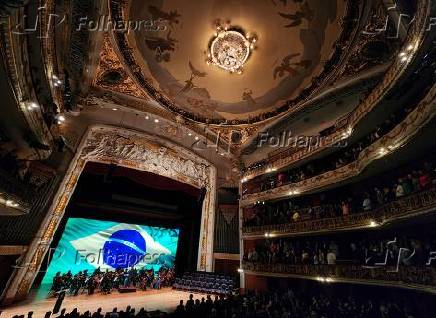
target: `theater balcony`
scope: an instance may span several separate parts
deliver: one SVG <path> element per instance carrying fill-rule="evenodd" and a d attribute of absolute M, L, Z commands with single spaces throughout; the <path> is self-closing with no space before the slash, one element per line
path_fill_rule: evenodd
<path fill-rule="evenodd" d="M 415 117 L 426 103 L 430 113 L 434 97 L 433 80 L 435 48 L 432 44 L 433 36 L 424 31 L 420 44 L 403 43 L 389 69 L 373 88 L 369 89 L 361 95 L 353 96 L 359 101 L 353 106 L 353 98 L 345 101 L 351 108 L 349 112 L 337 117 L 330 125 L 321 130 L 306 129 L 306 133 L 300 133 L 302 124 L 295 118 L 287 117 L 266 132 L 259 135 L 243 153 L 246 166 L 242 180 L 241 204 L 251 203 L 273 197 L 285 196 L 290 191 L 307 191 L 307 189 L 299 189 L 298 181 L 312 177 L 359 159 L 362 162 L 355 164 L 362 166 L 363 152 L 367 154 L 373 150 L 385 149 L 390 152 L 401 146 L 406 140 L 400 141 L 399 127 L 412 124 L 410 115 L 415 111 Z M 305 175 L 292 179 L 289 174 L 303 165 L 313 163 L 337 156 L 348 151 L 348 157 L 327 170 L 317 171 L 304 171 Z M 302 121 L 311 126 L 310 121 L 317 121 L 316 114 L 307 112 Z M 409 54 L 414 56 L 406 65 L 404 64 Z M 318 187 L 331 182 L 318 177 L 323 181 Z M 399 140 L 398 144 L 392 145 L 392 140 Z M 340 96 L 340 89 L 338 89 L 336 99 Z M 358 145 L 359 151 L 354 150 Z M 416 122 L 420 128 L 421 123 Z"/>
<path fill-rule="evenodd" d="M 341 133 L 341 137 L 329 139 L 330 141 L 326 143 L 318 138 L 310 138 L 302 148 L 295 146 L 276 160 L 295 160 L 295 164 L 284 168 L 268 168 L 265 174 L 250 180 L 246 177 L 242 179 L 241 192 L 241 207 L 261 201 L 271 200 L 292 195 L 297 195 L 321 189 L 335 183 L 341 182 L 359 175 L 371 164 L 387 155 L 393 154 L 408 143 L 421 132 L 422 128 L 431 122 L 434 116 L 436 88 L 433 84 L 433 76 L 436 66 L 433 60 L 436 50 L 432 49 L 428 54 L 430 58 L 423 63 L 415 75 L 410 77 L 403 88 L 409 87 L 408 93 L 410 93 L 399 108 L 392 111 L 384 108 L 385 117 L 380 116 L 377 121 L 365 124 L 366 133 L 355 133 L 355 139 L 350 136 L 353 129 L 349 128 L 348 133 Z M 300 155 L 304 153 L 314 153 L 324 147 L 325 151 L 304 161 Z M 284 134 L 282 139 L 286 142 L 287 138 Z"/>
<path fill-rule="evenodd" d="M 344 283 L 391 286 L 435 292 L 436 275 L 435 258 L 435 241 L 432 234 L 435 220 L 434 215 L 415 219 L 405 224 L 392 226 L 386 229 L 375 227 L 371 230 L 320 235 L 312 235 L 300 237 L 277 238 L 272 235 L 266 239 L 244 241 L 244 251 L 242 263 L 242 269 L 245 274 L 257 276 L 288 277 L 314 280 L 324 283 Z"/>
<path fill-rule="evenodd" d="M 377 165 L 371 166 L 359 177 L 348 183 L 343 183 L 322 191 L 317 191 L 302 195 L 291 195 L 276 200 L 258 201 L 254 204 L 246 206 L 241 209 L 241 235 L 246 239 L 274 236 L 278 237 L 300 235 L 310 233 L 340 231 L 367 228 L 380 227 L 419 215 L 433 213 L 436 207 L 435 187 L 436 179 L 434 167 L 435 155 L 432 149 L 434 143 L 429 143 L 425 134 L 414 140 L 413 152 L 410 147 L 403 147 L 396 156 L 386 158 Z M 407 188 L 405 192 L 401 193 L 399 186 Z M 387 166 L 391 166 L 389 171 L 383 171 Z M 426 132 L 431 133 L 431 126 Z"/>
<path fill-rule="evenodd" d="M 48 303 L 48 298 L 66 291 L 65 304 L 94 293 L 111 303 L 119 293 L 160 287 L 159 269 L 165 264 L 168 289 L 174 280 L 180 290 L 229 294 L 239 285 L 241 294 L 254 286 L 254 277 L 262 277 L 264 290 L 276 291 L 267 281 L 287 281 L 278 290 L 296 278 L 305 285 L 356 284 L 401 287 L 436 293 L 436 137 L 436 59 L 435 32 L 436 0 L 273 0 L 269 1 L 156 0 L 0 0 L 0 260 L 0 305 L 7 305 L 24 300 L 30 305 Z M 122 271 L 105 257 L 102 268 L 86 257 L 79 265 L 70 258 L 89 249 L 111 256 L 145 256 L 148 248 L 167 253 L 153 253 L 155 260 L 125 263 Z M 120 280 L 126 271 L 147 270 L 147 282 Z M 67 253 L 54 260 L 52 252 L 65 244 Z M 33 303 L 33 291 L 44 295 Z M 83 280 L 91 272 L 95 280 Z"/>
<path fill-rule="evenodd" d="M 26 1 L 21 1 L 14 3 L 1 3 L 0 32 L 0 49 L 2 60 L 0 67 L 0 83 L 2 111 L 0 118 L 0 213 L 2 221 L 8 221 L 12 216 L 25 215 L 42 209 L 49 200 L 48 195 L 53 192 L 53 188 L 56 183 L 56 170 L 53 166 L 52 155 L 59 153 L 58 148 L 61 140 L 55 122 L 63 118 L 52 98 L 43 68 L 44 64 L 40 54 L 31 54 L 40 50 L 37 41 L 38 33 L 28 37 L 23 34 L 31 26 L 20 23 L 25 20 L 27 24 L 39 14 L 25 6 Z M 9 223 L 2 223 L 2 227 Z"/>

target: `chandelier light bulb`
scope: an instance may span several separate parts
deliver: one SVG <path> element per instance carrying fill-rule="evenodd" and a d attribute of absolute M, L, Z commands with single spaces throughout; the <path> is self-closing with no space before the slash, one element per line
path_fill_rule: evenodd
<path fill-rule="evenodd" d="M 209 48 L 207 64 L 212 64 L 231 73 L 242 74 L 243 67 L 249 57 L 254 46 L 245 33 L 238 30 L 230 30 L 226 27 L 224 30 L 220 28 L 218 33 L 212 40 Z"/>

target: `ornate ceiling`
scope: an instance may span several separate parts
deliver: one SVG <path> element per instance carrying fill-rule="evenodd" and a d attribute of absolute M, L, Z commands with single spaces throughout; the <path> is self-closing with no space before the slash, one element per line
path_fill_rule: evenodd
<path fill-rule="evenodd" d="M 319 87 L 321 75 L 325 76 L 325 64 L 332 56 L 342 32 L 341 25 L 349 12 L 346 1 L 303 0 L 225 1 L 206 0 L 194 2 L 186 0 L 170 1 L 153 1 L 133 0 L 122 5 L 112 0 L 110 9 L 113 20 L 120 18 L 131 23 L 131 31 L 114 33 L 114 42 L 118 46 L 119 61 L 124 61 L 129 70 L 122 70 L 122 64 L 115 63 L 112 68 L 120 72 L 99 72 L 97 84 L 128 87 L 131 92 L 122 92 L 141 98 L 146 94 L 170 110 L 194 121 L 212 124 L 242 124 L 259 122 L 286 112 L 305 97 L 309 97 L 313 86 Z M 235 29 L 247 36 L 252 43 L 251 53 L 245 64 L 241 74 L 231 73 L 207 62 L 210 44 L 217 30 L 217 26 L 226 29 Z M 132 84 L 126 86 L 126 73 L 130 73 L 134 81 L 141 89 Z"/>
<path fill-rule="evenodd" d="M 51 14 L 71 11 L 71 22 L 58 25 L 55 36 L 42 40 L 45 74 L 48 79 L 58 78 L 65 82 L 75 97 L 73 108 L 63 104 L 67 87 L 51 87 L 54 102 L 61 112 L 67 112 L 67 123 L 63 123 L 62 134 L 72 140 L 78 139 L 87 123 L 97 123 L 101 120 L 108 124 L 129 125 L 138 129 L 159 134 L 186 146 L 201 146 L 209 151 L 212 144 L 217 149 L 211 162 L 231 161 L 232 168 L 239 170 L 244 164 L 249 165 L 276 153 L 269 149 L 258 149 L 257 142 L 260 133 L 267 131 L 273 135 L 288 130 L 303 135 L 315 135 L 335 125 L 337 121 L 353 111 L 384 75 L 399 47 L 397 39 L 387 41 L 379 31 L 386 23 L 386 4 L 382 1 L 326 0 L 214 0 L 195 1 L 179 0 L 104 0 L 94 6 L 85 0 L 74 0 L 72 8 L 66 2 L 58 6 L 51 0 L 46 10 L 40 12 L 41 19 L 48 19 Z M 238 66 L 233 73 L 216 65 L 218 60 L 213 56 L 209 56 L 211 47 L 219 42 L 218 51 L 225 53 L 230 60 L 239 54 L 243 59 L 242 73 Z M 214 40 L 224 29 L 240 40 L 225 44 Z M 93 24 L 83 25 L 83 17 L 93 18 Z M 221 176 L 223 181 L 233 183 L 228 174 Z M 123 23 L 128 24 L 129 30 L 123 31 Z M 122 23 L 113 30 L 114 21 Z"/>

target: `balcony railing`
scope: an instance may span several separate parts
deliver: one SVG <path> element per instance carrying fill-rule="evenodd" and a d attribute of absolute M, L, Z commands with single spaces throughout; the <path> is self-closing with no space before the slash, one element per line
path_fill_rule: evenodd
<path fill-rule="evenodd" d="M 367 267 L 359 265 L 300 265 L 278 264 L 265 264 L 249 262 L 243 262 L 243 269 L 250 272 L 274 275 L 280 276 L 284 275 L 300 277 L 316 278 L 325 282 L 337 280 L 344 280 L 368 283 L 393 283 L 396 285 L 401 285 L 405 284 L 425 288 L 436 286 L 436 268 L 429 266 L 413 266 L 387 267 Z"/>
<path fill-rule="evenodd" d="M 294 183 L 290 183 L 274 188 L 257 193 L 247 194 L 243 194 L 240 201 L 240 206 L 242 207 L 256 203 L 258 201 L 266 201 L 302 194 L 306 192 L 317 190 L 328 185 L 345 181 L 362 173 L 372 162 L 392 153 L 407 143 L 427 124 L 436 116 L 436 112 L 434 112 L 436 91 L 436 85 L 433 85 L 425 98 L 421 100 L 414 110 L 408 114 L 405 120 L 398 124 L 389 132 L 371 144 L 360 152 L 357 159 L 341 167 Z"/>
<path fill-rule="evenodd" d="M 353 130 L 365 116 L 371 112 L 383 99 L 394 86 L 401 77 L 408 69 L 407 66 L 411 63 L 404 63 L 399 59 L 392 64 L 382 80 L 374 90 L 366 97 L 364 101 L 357 106 L 354 111 L 349 114 L 344 122 L 340 122 L 339 127 L 331 131 L 328 135 L 331 142 L 329 145 L 321 143 L 315 146 L 307 147 L 300 149 L 296 152 L 292 150 L 286 150 L 281 154 L 279 153 L 266 160 L 252 164 L 244 174 L 244 180 L 251 180 L 259 176 L 270 173 L 271 168 L 278 170 L 297 162 L 304 158 L 308 158 L 333 145 L 342 140 L 344 136 L 349 136 L 349 132 Z M 417 13 L 414 17 L 419 17 L 419 21 L 415 20 L 413 26 L 410 30 L 404 43 L 403 51 L 411 47 L 419 48 L 426 41 L 425 37 L 427 26 L 428 15 L 431 11 L 429 8 L 429 2 L 422 1 L 417 9 Z M 413 54 L 417 54 L 417 49 Z"/>
<path fill-rule="evenodd" d="M 283 224 L 276 224 L 260 226 L 250 226 L 242 228 L 244 237 L 265 235 L 263 233 L 272 233 L 276 235 L 282 235 L 303 233 L 310 232 L 322 232 L 353 228 L 368 227 L 379 225 L 395 220 L 397 218 L 416 215 L 427 211 L 432 208 L 436 208 L 436 187 L 425 191 L 412 194 L 383 205 L 371 211 L 353 214 L 346 216 L 334 217 L 300 221 Z"/>

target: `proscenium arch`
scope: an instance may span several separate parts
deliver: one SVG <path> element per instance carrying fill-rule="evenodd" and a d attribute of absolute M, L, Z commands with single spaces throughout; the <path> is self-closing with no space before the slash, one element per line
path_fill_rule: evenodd
<path fill-rule="evenodd" d="M 189 184 L 197 188 L 207 188 L 202 208 L 201 224 L 197 266 L 198 271 L 211 271 L 213 264 L 213 240 L 216 192 L 216 168 L 207 161 L 191 151 L 160 137 L 119 127 L 99 125 L 89 127 L 82 140 L 64 178 L 49 210 L 23 258 L 22 264 L 16 272 L 6 293 L 5 303 L 25 298 L 30 289 L 53 239 L 55 233 L 64 215 L 65 210 L 74 191 L 80 176 L 87 162 L 96 162 L 112 164 L 165 176 L 180 182 Z"/>

